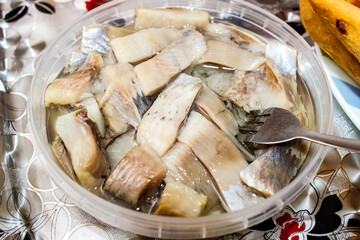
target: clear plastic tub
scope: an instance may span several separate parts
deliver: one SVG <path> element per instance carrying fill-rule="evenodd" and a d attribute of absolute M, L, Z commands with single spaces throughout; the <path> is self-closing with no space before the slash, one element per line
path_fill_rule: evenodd
<path fill-rule="evenodd" d="M 326 151 L 323 146 L 313 144 L 303 166 L 289 185 L 273 196 L 258 204 L 239 211 L 218 215 L 190 218 L 181 218 L 150 215 L 125 208 L 107 201 L 91 193 L 72 180 L 61 170 L 52 152 L 47 139 L 44 99 L 44 94 L 47 84 L 54 80 L 63 67 L 71 50 L 79 48 L 81 39 L 82 25 L 105 24 L 113 21 L 130 23 L 135 19 L 135 7 L 152 8 L 180 7 L 201 9 L 209 12 L 214 19 L 222 21 L 227 21 L 256 33 L 268 39 L 276 39 L 294 47 L 298 49 L 298 73 L 303 82 L 302 91 L 304 95 L 309 94 L 311 98 L 304 98 L 305 105 L 310 115 L 314 116 L 309 127 L 323 133 L 330 133 L 332 129 L 333 110 L 332 99 L 326 80 L 326 76 L 317 58 L 305 41 L 293 29 L 276 17 L 254 5 L 238 0 L 228 2 L 224 1 L 204 0 L 200 1 L 186 0 L 129 0 L 127 1 L 112 1 L 84 15 L 61 33 L 53 43 L 46 49 L 34 74 L 31 90 L 29 109 L 31 129 L 37 148 L 37 154 L 47 171 L 54 181 L 80 208 L 102 221 L 116 227 L 142 235 L 161 238 L 201 238 L 218 236 L 241 230 L 256 224 L 274 215 L 296 198 L 313 178 L 325 155 Z"/>

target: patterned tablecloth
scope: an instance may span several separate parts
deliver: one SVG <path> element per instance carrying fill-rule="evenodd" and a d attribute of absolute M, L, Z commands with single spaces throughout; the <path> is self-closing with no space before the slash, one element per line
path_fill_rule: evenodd
<path fill-rule="evenodd" d="M 142 239 L 139 236 L 105 225 L 78 208 L 54 185 L 42 168 L 30 137 L 26 109 L 29 89 L 32 79 L 32 75 L 43 50 L 62 28 L 86 11 L 84 0 L 7 0 L 0 0 L 1 12 L 0 25 L 1 29 L 0 36 L 0 134 L 1 161 L 0 166 L 0 239 L 136 239 Z M 316 176 L 299 198 L 270 219 L 247 230 L 221 237 L 218 239 L 290 239 L 294 240 L 307 239 L 360 239 L 360 155 L 349 155 L 348 152 L 331 149 Z M 311 43 L 313 43 L 302 28 L 298 11 L 298 2 L 291 0 L 251 0 L 285 20 Z M 346 137 L 360 139 L 360 133 L 351 122 L 334 99 L 334 128 L 335 134 Z M 95 7 L 97 2 L 92 2 L 88 7 Z"/>

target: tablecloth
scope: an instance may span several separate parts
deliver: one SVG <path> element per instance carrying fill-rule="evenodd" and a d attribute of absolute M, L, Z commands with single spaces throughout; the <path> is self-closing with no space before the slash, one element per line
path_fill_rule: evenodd
<path fill-rule="evenodd" d="M 26 109 L 29 90 L 34 70 L 44 49 L 62 28 L 87 11 L 84 0 L 23 0 L 19 1 L 1 0 L 0 34 L 0 142 L 0 239 L 124 239 L 144 239 L 146 238 L 106 225 L 84 212 L 68 199 L 66 195 L 57 188 L 47 175 L 39 161 L 29 131 Z M 360 239 L 360 155 L 352 155 L 344 150 L 330 149 L 317 175 L 304 192 L 293 202 L 276 215 L 260 224 L 242 231 L 224 236 L 216 239 L 289 239 L 293 240 L 310 239 Z M 298 10 L 298 2 L 293 0 L 250 0 L 254 3 L 266 9 L 286 21 L 304 37 L 310 44 L 314 44 L 302 27 Z M 360 139 L 360 133 L 348 118 L 334 98 L 334 133 L 340 136 Z M 88 7 L 93 7 L 104 1 L 91 1 Z"/>

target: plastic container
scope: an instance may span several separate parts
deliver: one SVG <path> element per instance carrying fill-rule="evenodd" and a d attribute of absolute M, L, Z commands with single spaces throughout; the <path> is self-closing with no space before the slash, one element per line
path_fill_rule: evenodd
<path fill-rule="evenodd" d="M 116 227 L 142 235 L 161 238 L 201 238 L 218 236 L 241 230 L 261 222 L 274 215 L 296 198 L 313 178 L 322 161 L 326 152 L 323 146 L 312 144 L 308 156 L 299 172 L 289 185 L 273 196 L 260 203 L 239 211 L 218 215 L 193 218 L 181 218 L 150 215 L 121 207 L 94 195 L 70 179 L 59 167 L 47 140 L 44 101 L 44 94 L 47 84 L 54 80 L 63 67 L 71 50 L 79 48 L 81 39 L 82 25 L 117 23 L 131 23 L 134 19 L 136 7 L 151 8 L 180 7 L 201 9 L 209 12 L 215 20 L 227 21 L 252 31 L 266 38 L 279 40 L 298 49 L 298 73 L 303 82 L 302 91 L 305 96 L 309 92 L 311 98 L 304 98 L 307 111 L 314 116 L 310 128 L 323 133 L 330 133 L 332 129 L 333 110 L 332 99 L 326 80 L 326 76 L 317 58 L 305 41 L 293 29 L 276 17 L 254 5 L 238 0 L 228 2 L 209 0 L 196 1 L 190 0 L 130 0 L 128 1 L 112 1 L 84 15 L 61 33 L 53 43 L 46 49 L 34 74 L 31 90 L 29 109 L 31 129 L 37 148 L 37 153 L 47 171 L 54 181 L 80 208 L 102 221 Z"/>

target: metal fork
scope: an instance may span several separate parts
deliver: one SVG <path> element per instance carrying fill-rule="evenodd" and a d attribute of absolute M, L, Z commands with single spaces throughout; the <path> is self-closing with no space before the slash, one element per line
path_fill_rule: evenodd
<path fill-rule="evenodd" d="M 275 144 L 289 141 L 295 139 L 300 139 L 298 138 L 309 140 L 321 144 L 330 146 L 343 148 L 354 151 L 360 152 L 360 140 L 343 138 L 334 136 L 311 131 L 304 128 L 298 118 L 294 114 L 287 110 L 279 108 L 268 108 L 260 115 L 255 116 L 246 128 L 239 129 L 248 133 L 243 142 L 248 142 L 262 144 Z"/>

